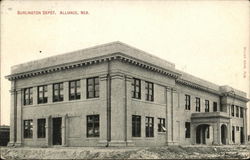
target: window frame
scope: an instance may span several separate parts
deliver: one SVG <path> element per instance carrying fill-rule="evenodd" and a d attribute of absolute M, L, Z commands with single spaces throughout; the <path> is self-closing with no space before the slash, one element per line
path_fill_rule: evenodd
<path fill-rule="evenodd" d="M 240 109 L 240 116 L 238 117 L 243 118 L 244 116 L 244 111 L 243 107 L 239 107 Z"/>
<path fill-rule="evenodd" d="M 132 98 L 139 99 L 141 99 L 141 80 L 136 78 L 133 78 L 132 83 Z"/>
<path fill-rule="evenodd" d="M 100 116 L 99 114 L 95 114 L 93 115 L 87 115 L 86 118 L 86 125 L 87 123 L 86 132 L 87 132 L 86 134 L 87 138 L 91 138 L 100 137 Z M 93 118 L 91 123 L 90 121 L 89 123 L 89 117 L 92 117 Z M 89 134 L 89 132 L 92 128 L 93 132 L 92 134 Z M 90 124 L 93 126 L 89 127 L 89 125 Z M 99 132 L 95 133 L 95 131 L 96 130 Z M 98 120 L 95 119 L 98 118 Z"/>
<path fill-rule="evenodd" d="M 231 116 L 234 117 L 235 116 L 235 112 L 234 111 L 235 105 L 231 105 Z"/>
<path fill-rule="evenodd" d="M 70 102 L 72 100 L 76 100 L 81 99 L 81 87 L 80 82 L 82 82 L 78 79 L 79 80 L 73 80 L 68 82 L 69 84 L 69 98 Z M 75 92 L 71 93 L 71 89 L 75 90 L 73 91 Z"/>
<path fill-rule="evenodd" d="M 49 95 L 45 96 L 47 92 L 48 95 L 48 86 L 46 85 L 40 85 L 42 86 L 38 86 L 37 89 L 37 103 L 40 104 L 48 103 L 48 96 Z M 40 98 L 40 93 L 42 93 L 42 95 Z M 42 91 L 40 91 L 40 88 L 42 88 Z"/>
<path fill-rule="evenodd" d="M 187 94 L 185 94 L 185 110 L 191 110 L 191 96 Z"/>
<path fill-rule="evenodd" d="M 196 102 L 195 100 L 196 106 L 196 110 L 194 111 L 199 112 L 201 111 L 200 98 L 198 97 L 196 97 Z"/>
<path fill-rule="evenodd" d="M 154 137 L 154 117 L 150 117 L 146 116 L 145 119 L 145 137 L 147 138 Z"/>
<path fill-rule="evenodd" d="M 23 105 L 32 105 L 33 103 L 33 87 L 28 87 L 30 88 L 24 88 L 23 91 L 24 95 L 23 96 L 24 102 L 23 100 Z M 27 92 L 29 93 L 26 93 Z M 26 97 L 27 96 L 29 97 Z"/>
<path fill-rule="evenodd" d="M 60 83 L 54 83 L 53 86 L 53 102 L 59 102 L 64 101 L 64 85 L 63 87 L 64 83 L 62 82 L 58 82 Z M 58 95 L 55 95 L 55 92 L 58 91 Z M 57 86 L 58 84 L 58 88 L 56 89 L 55 90 L 55 86 Z"/>
<path fill-rule="evenodd" d="M 210 108 L 209 100 L 205 100 L 205 112 L 209 112 Z"/>
<path fill-rule="evenodd" d="M 217 112 L 218 110 L 218 106 L 217 102 L 213 102 L 213 112 Z"/>
<path fill-rule="evenodd" d="M 33 120 L 31 119 L 26 119 L 28 120 L 23 120 L 23 127 L 24 125 L 23 132 L 23 138 L 26 139 L 30 138 L 31 140 L 33 137 Z"/>
<path fill-rule="evenodd" d="M 132 137 L 141 137 L 141 116 L 137 115 L 132 115 Z"/>
<path fill-rule="evenodd" d="M 165 119 L 166 118 L 158 118 L 158 132 L 167 132 L 165 131 L 164 131 L 163 127 L 166 128 L 165 124 L 166 126 Z"/>
<path fill-rule="evenodd" d="M 236 126 L 236 131 L 239 131 L 239 126 Z"/>
<path fill-rule="evenodd" d="M 185 122 L 185 138 L 191 138 L 191 122 Z"/>
<path fill-rule="evenodd" d="M 87 99 L 95 98 L 99 98 L 100 94 L 100 82 L 99 77 L 90 77 L 92 78 L 87 78 L 86 83 L 87 91 L 86 89 L 87 93 Z M 93 95 L 89 93 L 92 93 L 93 91 Z M 92 81 L 92 84 L 89 82 Z M 92 90 L 89 88 L 92 87 Z M 99 89 L 96 89 L 97 88 Z"/>
<path fill-rule="evenodd" d="M 46 119 L 44 118 L 39 118 L 41 119 L 37 119 L 37 138 L 46 138 Z"/>
<path fill-rule="evenodd" d="M 145 84 L 146 94 L 145 92 L 146 96 L 146 101 L 154 101 L 154 83 L 146 81 L 145 82 L 146 86 Z M 150 90 L 151 92 L 153 94 L 150 94 Z"/>
<path fill-rule="evenodd" d="M 236 106 L 236 117 L 239 117 L 239 106 Z"/>

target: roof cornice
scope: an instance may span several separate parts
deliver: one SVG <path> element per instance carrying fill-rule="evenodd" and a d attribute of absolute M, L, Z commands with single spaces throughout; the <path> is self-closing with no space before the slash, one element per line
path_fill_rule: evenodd
<path fill-rule="evenodd" d="M 151 71 L 157 72 L 159 73 L 176 79 L 177 78 L 181 75 L 180 73 L 176 72 L 148 63 L 126 55 L 127 54 L 119 53 L 115 53 L 107 55 L 93 58 L 69 63 L 52 66 L 29 71 L 15 74 L 12 74 L 5 77 L 10 81 L 14 80 L 21 79 L 38 76 L 38 75 L 42 75 L 57 72 L 59 71 L 72 69 L 87 66 L 94 64 L 102 63 L 107 61 L 118 60 L 119 60 L 123 62 L 135 65 L 139 67 L 144 68 Z"/>
<path fill-rule="evenodd" d="M 210 93 L 215 94 L 220 96 L 222 94 L 218 91 L 207 87 L 202 86 L 197 83 L 196 83 L 186 80 L 179 78 L 177 80 L 176 78 L 176 83 L 178 83 L 183 85 L 188 86 L 195 89 L 199 89 Z"/>

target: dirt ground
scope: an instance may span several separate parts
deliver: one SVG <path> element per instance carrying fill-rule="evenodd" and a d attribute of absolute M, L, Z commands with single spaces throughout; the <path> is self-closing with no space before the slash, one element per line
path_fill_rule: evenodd
<path fill-rule="evenodd" d="M 205 146 L 199 145 L 193 146 L 175 146 L 153 147 L 110 147 L 106 148 L 96 147 L 63 147 L 41 148 L 36 148 L 22 147 L 18 148 L 2 147 L 0 151 L 1 158 L 6 159 L 246 159 L 250 158 L 250 145 L 240 146 L 233 145 L 229 146 Z"/>

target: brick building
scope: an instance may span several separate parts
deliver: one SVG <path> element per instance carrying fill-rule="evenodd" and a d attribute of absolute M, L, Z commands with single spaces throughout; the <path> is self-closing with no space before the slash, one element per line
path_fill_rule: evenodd
<path fill-rule="evenodd" d="M 73 52 L 13 66 L 11 70 L 11 75 L 7 76 L 11 83 L 11 107 L 10 140 L 9 145 L 24 146 L 51 146 L 55 145 L 66 146 L 154 146 L 181 144 L 242 144 L 246 142 L 247 132 L 247 109 L 246 105 L 248 101 L 245 93 L 227 86 L 219 86 L 175 69 L 175 65 L 171 63 L 120 42 L 106 44 Z"/>

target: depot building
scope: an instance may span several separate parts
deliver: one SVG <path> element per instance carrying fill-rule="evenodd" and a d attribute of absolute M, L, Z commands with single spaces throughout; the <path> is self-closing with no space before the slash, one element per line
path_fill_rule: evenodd
<path fill-rule="evenodd" d="M 245 93 L 228 86 L 219 86 L 175 69 L 174 64 L 118 41 L 85 49 L 13 66 L 10 73 L 7 77 L 11 82 L 11 104 L 10 139 L 9 146 L 154 146 L 202 144 L 206 145 L 217 144 L 245 144 L 247 136 L 247 117 L 246 113 L 248 99 Z"/>

